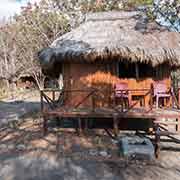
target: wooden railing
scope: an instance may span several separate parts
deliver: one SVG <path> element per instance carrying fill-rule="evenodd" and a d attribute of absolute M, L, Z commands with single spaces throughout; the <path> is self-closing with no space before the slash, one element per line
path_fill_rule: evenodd
<path fill-rule="evenodd" d="M 63 90 L 57 89 L 43 89 L 45 90 L 41 90 L 40 93 L 41 109 L 43 111 L 45 107 L 46 104 L 50 109 L 58 108 L 57 107 L 62 105 L 63 103 Z M 58 96 L 56 95 L 58 92 Z"/>
<path fill-rule="evenodd" d="M 56 108 L 61 107 L 63 104 L 64 106 L 64 100 L 65 102 L 64 95 L 66 93 L 86 93 L 87 95 L 85 97 L 75 104 L 73 108 L 77 108 L 82 104 L 89 98 L 91 98 L 92 106 L 91 106 L 93 111 L 95 107 L 94 99 L 93 96 L 97 90 L 98 89 L 86 90 L 69 90 L 51 89 L 45 89 L 40 91 L 41 110 L 42 112 L 45 108 L 45 105 L 48 109 L 49 108 L 52 110 Z M 58 97 L 57 95 L 58 92 Z"/>
<path fill-rule="evenodd" d="M 94 111 L 96 107 L 95 99 L 94 97 L 98 94 L 96 93 L 104 95 L 104 91 L 100 90 L 102 89 L 92 88 L 92 89 L 84 90 L 70 90 L 50 89 L 45 89 L 40 91 L 41 105 L 41 110 L 43 111 L 44 109 L 48 108 L 52 110 L 56 108 L 60 107 L 64 105 L 65 98 L 64 95 L 66 93 L 86 93 L 85 97 L 83 97 L 80 101 L 75 104 L 73 108 L 77 108 L 90 98 L 91 99 L 91 103 L 90 108 Z M 148 96 L 149 96 L 149 109 L 152 109 L 153 105 L 153 88 L 149 89 L 135 89 L 119 90 L 117 91 L 122 91 L 122 94 L 125 90 L 130 96 L 135 95 L 136 97 L 136 93 L 141 95 L 136 101 L 135 99 L 125 111 L 125 109 L 121 109 L 119 110 L 114 102 L 115 98 L 115 91 L 110 91 L 109 93 L 112 99 L 113 99 L 113 103 L 111 107 L 112 108 L 116 111 L 119 112 L 127 112 L 135 107 L 136 107 L 136 105 Z M 169 92 L 176 107 L 177 108 L 179 108 L 179 103 L 177 98 L 172 90 L 169 90 Z M 180 97 L 180 89 L 179 91 L 179 99 Z M 142 94 L 140 93 L 141 91 L 142 93 Z"/>

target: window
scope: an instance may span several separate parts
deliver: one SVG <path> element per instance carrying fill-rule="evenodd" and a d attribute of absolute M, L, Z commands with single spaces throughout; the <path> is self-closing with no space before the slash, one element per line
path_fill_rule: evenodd
<path fill-rule="evenodd" d="M 122 78 L 134 78 L 139 79 L 144 78 L 153 77 L 154 72 L 154 68 L 151 65 L 143 63 L 137 62 L 139 63 L 135 62 L 130 63 L 124 62 L 119 62 L 118 65 L 117 69 L 119 77 Z"/>

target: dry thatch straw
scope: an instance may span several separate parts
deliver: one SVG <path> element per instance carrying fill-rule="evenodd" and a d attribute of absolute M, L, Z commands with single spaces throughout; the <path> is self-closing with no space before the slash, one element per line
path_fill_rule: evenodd
<path fill-rule="evenodd" d="M 63 62 L 63 61 L 78 62 L 93 62 L 97 61 L 108 62 L 115 60 L 125 60 L 133 62 L 143 62 L 152 64 L 152 66 L 156 66 L 164 63 L 168 63 L 171 67 L 176 67 L 180 65 L 180 34 L 176 32 L 172 32 L 168 31 L 165 27 L 160 26 L 154 22 L 149 22 L 146 16 L 142 12 L 134 11 L 128 12 L 122 11 L 120 12 L 103 12 L 90 14 L 86 16 L 85 22 L 75 29 L 59 38 L 52 43 L 51 47 L 55 56 L 56 61 Z"/>

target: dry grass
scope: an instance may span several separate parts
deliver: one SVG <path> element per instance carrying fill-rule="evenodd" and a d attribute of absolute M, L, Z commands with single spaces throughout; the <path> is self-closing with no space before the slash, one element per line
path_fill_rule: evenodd
<path fill-rule="evenodd" d="M 66 61 L 64 62 L 71 61 L 79 62 L 88 61 L 86 62 L 103 61 L 121 60 L 123 59 L 128 61 L 137 62 L 142 62 L 151 64 L 154 66 L 165 63 L 169 64 L 171 66 L 178 66 L 179 64 L 180 51 L 179 50 L 179 33 L 174 32 L 170 32 L 165 28 L 158 25 L 154 22 L 149 22 L 144 19 L 144 15 L 140 12 L 135 11 L 129 12 L 124 11 L 116 12 L 104 12 L 89 14 L 86 17 L 86 21 L 79 27 L 66 34 L 55 40 L 51 46 L 52 49 L 47 51 L 51 51 L 52 55 L 52 61 L 55 55 L 57 62 Z M 43 57 L 47 58 L 49 57 L 45 55 L 47 50 L 40 52 L 40 56 L 43 62 Z M 47 52 L 48 56 L 51 53 Z"/>

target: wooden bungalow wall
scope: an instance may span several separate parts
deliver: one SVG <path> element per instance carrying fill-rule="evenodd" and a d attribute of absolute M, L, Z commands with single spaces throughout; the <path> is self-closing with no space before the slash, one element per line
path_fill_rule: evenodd
<path fill-rule="evenodd" d="M 84 63 L 80 64 L 76 64 L 70 63 L 72 64 L 64 64 L 63 66 L 64 86 L 65 90 L 69 90 L 70 91 L 65 93 L 65 104 L 69 106 L 74 106 L 78 104 L 78 102 L 80 102 L 87 96 L 88 92 L 71 92 L 71 90 L 86 90 L 92 88 L 90 87 L 95 87 L 101 90 L 102 93 L 96 93 L 96 96 L 94 97 L 96 106 L 110 106 L 112 103 L 112 91 L 114 87 L 115 84 L 119 82 L 127 82 L 128 84 L 128 88 L 131 89 L 150 89 L 151 85 L 154 81 L 154 79 L 153 78 L 149 78 L 138 80 L 132 78 L 126 79 L 120 79 L 117 75 L 117 65 L 112 63 L 113 64 L 86 64 Z M 92 103 L 91 98 L 87 98 L 81 105 L 81 107 L 88 107 L 92 105 Z M 164 80 L 166 83 L 168 88 L 170 87 L 171 83 L 171 82 L 170 78 L 165 78 Z M 149 102 L 148 96 L 145 103 L 147 107 L 148 104 L 148 100 Z"/>

